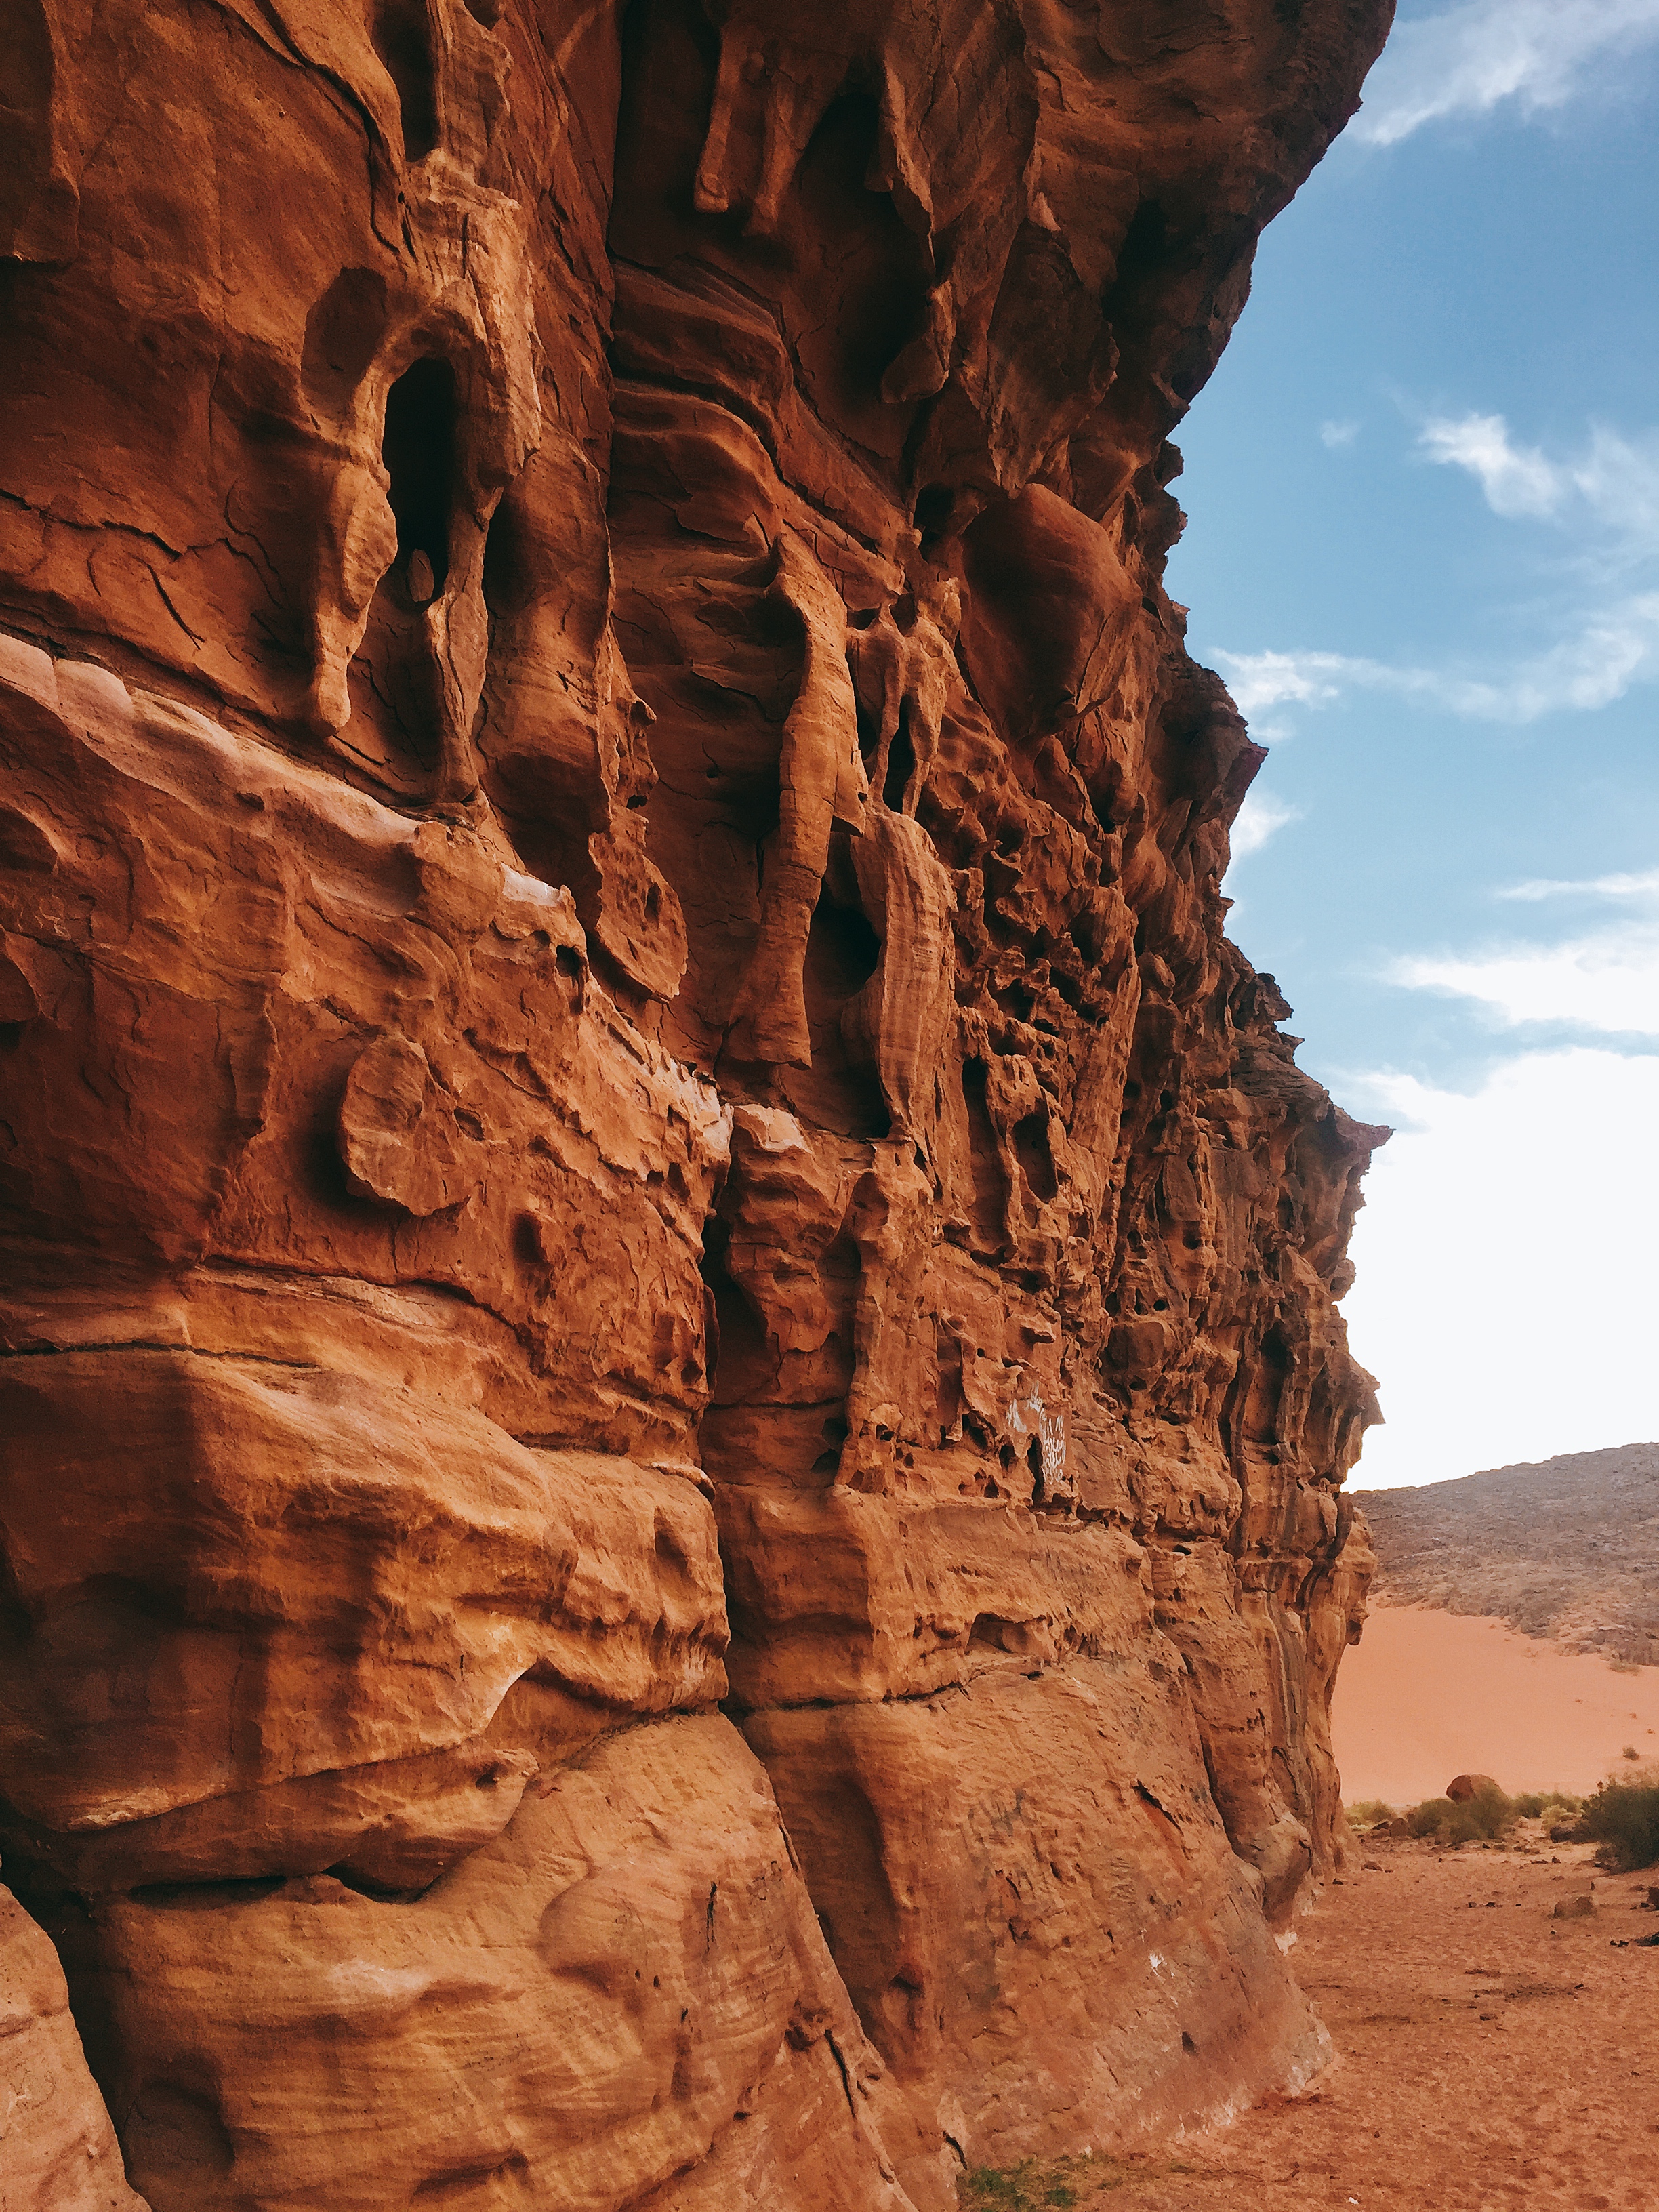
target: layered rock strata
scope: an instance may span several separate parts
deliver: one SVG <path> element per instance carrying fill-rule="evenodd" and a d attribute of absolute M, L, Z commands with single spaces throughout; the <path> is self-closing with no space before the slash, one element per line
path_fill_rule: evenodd
<path fill-rule="evenodd" d="M 798 15 L 744 0 L 635 0 L 627 9 L 458 0 L 121 0 L 92 15 L 32 0 L 19 16 L 23 121 L 4 191 L 6 419 L 0 509 L 0 1838 L 9 1879 L 57 1950 L 131 2183 L 157 2212 L 409 2206 L 943 2210 L 963 2166 L 1201 2123 L 1314 2072 L 1327 2046 L 1274 1940 L 1340 1848 L 1328 1699 L 1371 1560 L 1340 1486 L 1375 1404 L 1337 1315 L 1361 1173 L 1376 1139 L 1296 1068 L 1283 1000 L 1224 937 L 1228 826 L 1261 757 L 1163 588 L 1177 423 L 1243 306 L 1254 242 L 1353 108 L 1388 0 L 1086 7 L 882 0 Z M 113 2204 L 123 2192 L 64 2060 L 58 2114 Z"/>

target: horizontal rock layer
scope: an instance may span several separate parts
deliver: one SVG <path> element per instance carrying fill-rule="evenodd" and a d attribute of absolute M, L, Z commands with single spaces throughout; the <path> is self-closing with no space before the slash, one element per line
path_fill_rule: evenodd
<path fill-rule="evenodd" d="M 92 19 L 34 0 L 19 15 L 23 125 L 3 196 L 8 423 L 0 513 L 0 1818 L 30 2049 L 28 2207 L 131 2200 L 40 1942 L 48 1930 L 130 2179 L 156 2212 L 312 2205 L 944 2210 L 963 2166 L 1203 2122 L 1316 2070 L 1328 2048 L 1274 1941 L 1340 1848 L 1328 1704 L 1372 1561 L 1341 1485 L 1376 1404 L 1337 1314 L 1361 1174 L 1375 1141 L 1296 1068 L 1284 1002 L 1224 936 L 1228 827 L 1261 757 L 1163 588 L 1178 422 L 1243 305 L 1254 242 L 1353 108 L 1387 0 L 1143 8 L 878 0 L 796 21 L 751 0 L 118 5 Z"/>

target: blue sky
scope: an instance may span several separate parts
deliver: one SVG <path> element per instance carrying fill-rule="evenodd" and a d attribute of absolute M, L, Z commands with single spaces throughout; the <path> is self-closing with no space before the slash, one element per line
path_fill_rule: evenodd
<path fill-rule="evenodd" d="M 1261 244 L 1252 296 L 1227 355 L 1179 434 L 1188 529 L 1170 566 L 1196 656 L 1221 669 L 1270 757 L 1242 816 L 1229 882 L 1234 937 L 1295 1005 L 1301 1061 L 1356 1114 L 1399 1128 L 1372 1172 L 1346 1310 L 1356 1351 L 1381 1376 L 1385 1415 L 1353 1480 L 1361 1486 L 1430 1480 L 1507 1462 L 1659 1435 L 1659 0 L 1473 0 L 1455 8 L 1406 4 L 1357 119 Z"/>

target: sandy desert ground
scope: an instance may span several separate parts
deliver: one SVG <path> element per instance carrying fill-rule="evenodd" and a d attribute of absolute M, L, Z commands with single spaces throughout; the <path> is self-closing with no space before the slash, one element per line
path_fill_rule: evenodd
<path fill-rule="evenodd" d="M 1415 1607 L 1372 1607 L 1360 1644 L 1344 1656 L 1333 1706 L 1334 1744 L 1346 1802 L 1380 1798 L 1401 1807 L 1441 1793 L 1450 1778 L 1466 1770 L 1490 1773 L 1510 1794 L 1559 1788 L 1582 1794 L 1621 1765 L 1626 1746 L 1638 1750 L 1643 1760 L 1659 1760 L 1659 1668 L 1620 1672 L 1601 1656 L 1571 1654 L 1494 1621 Z"/>
<path fill-rule="evenodd" d="M 1338 2059 L 1302 2098 L 1273 2102 L 1194 2142 L 1115 2165 L 1099 2154 L 1026 2177 L 1027 2201 L 1100 2212 L 1489 2212 L 1515 2207 L 1650 2212 L 1659 2206 L 1659 1950 L 1633 1940 L 1659 1931 L 1659 1914 L 1644 1907 L 1650 1877 L 1598 1874 L 1585 1847 L 1516 1850 L 1470 1847 L 1443 1856 L 1422 1844 L 1363 1845 L 1380 1871 L 1355 1869 L 1302 1920 L 1294 1963 L 1334 2039 Z M 1595 1881 L 1593 1916 L 1557 1921 L 1553 1904 Z"/>

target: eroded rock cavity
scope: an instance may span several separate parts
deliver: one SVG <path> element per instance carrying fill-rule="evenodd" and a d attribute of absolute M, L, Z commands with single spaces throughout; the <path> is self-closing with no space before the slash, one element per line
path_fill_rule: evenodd
<path fill-rule="evenodd" d="M 1 1770 L 20 2051 L 33 2038 L 32 2208 L 130 2203 L 40 1929 L 49 1933 L 132 2186 L 159 2212 L 657 2208 L 945 2212 L 960 2166 L 1198 2122 L 1318 2068 L 1325 2043 L 1274 1940 L 1340 1852 L 1327 1707 L 1370 1559 L 1340 1488 L 1375 1405 L 1336 1314 L 1370 1131 L 1296 1069 L 1282 1000 L 1223 936 L 1229 823 L 1261 757 L 1163 589 L 1177 424 L 1243 305 L 1254 242 L 1353 108 L 1388 0 L 632 2 L 23 1 L 21 104 L 6 163 L 0 583 Z"/>

